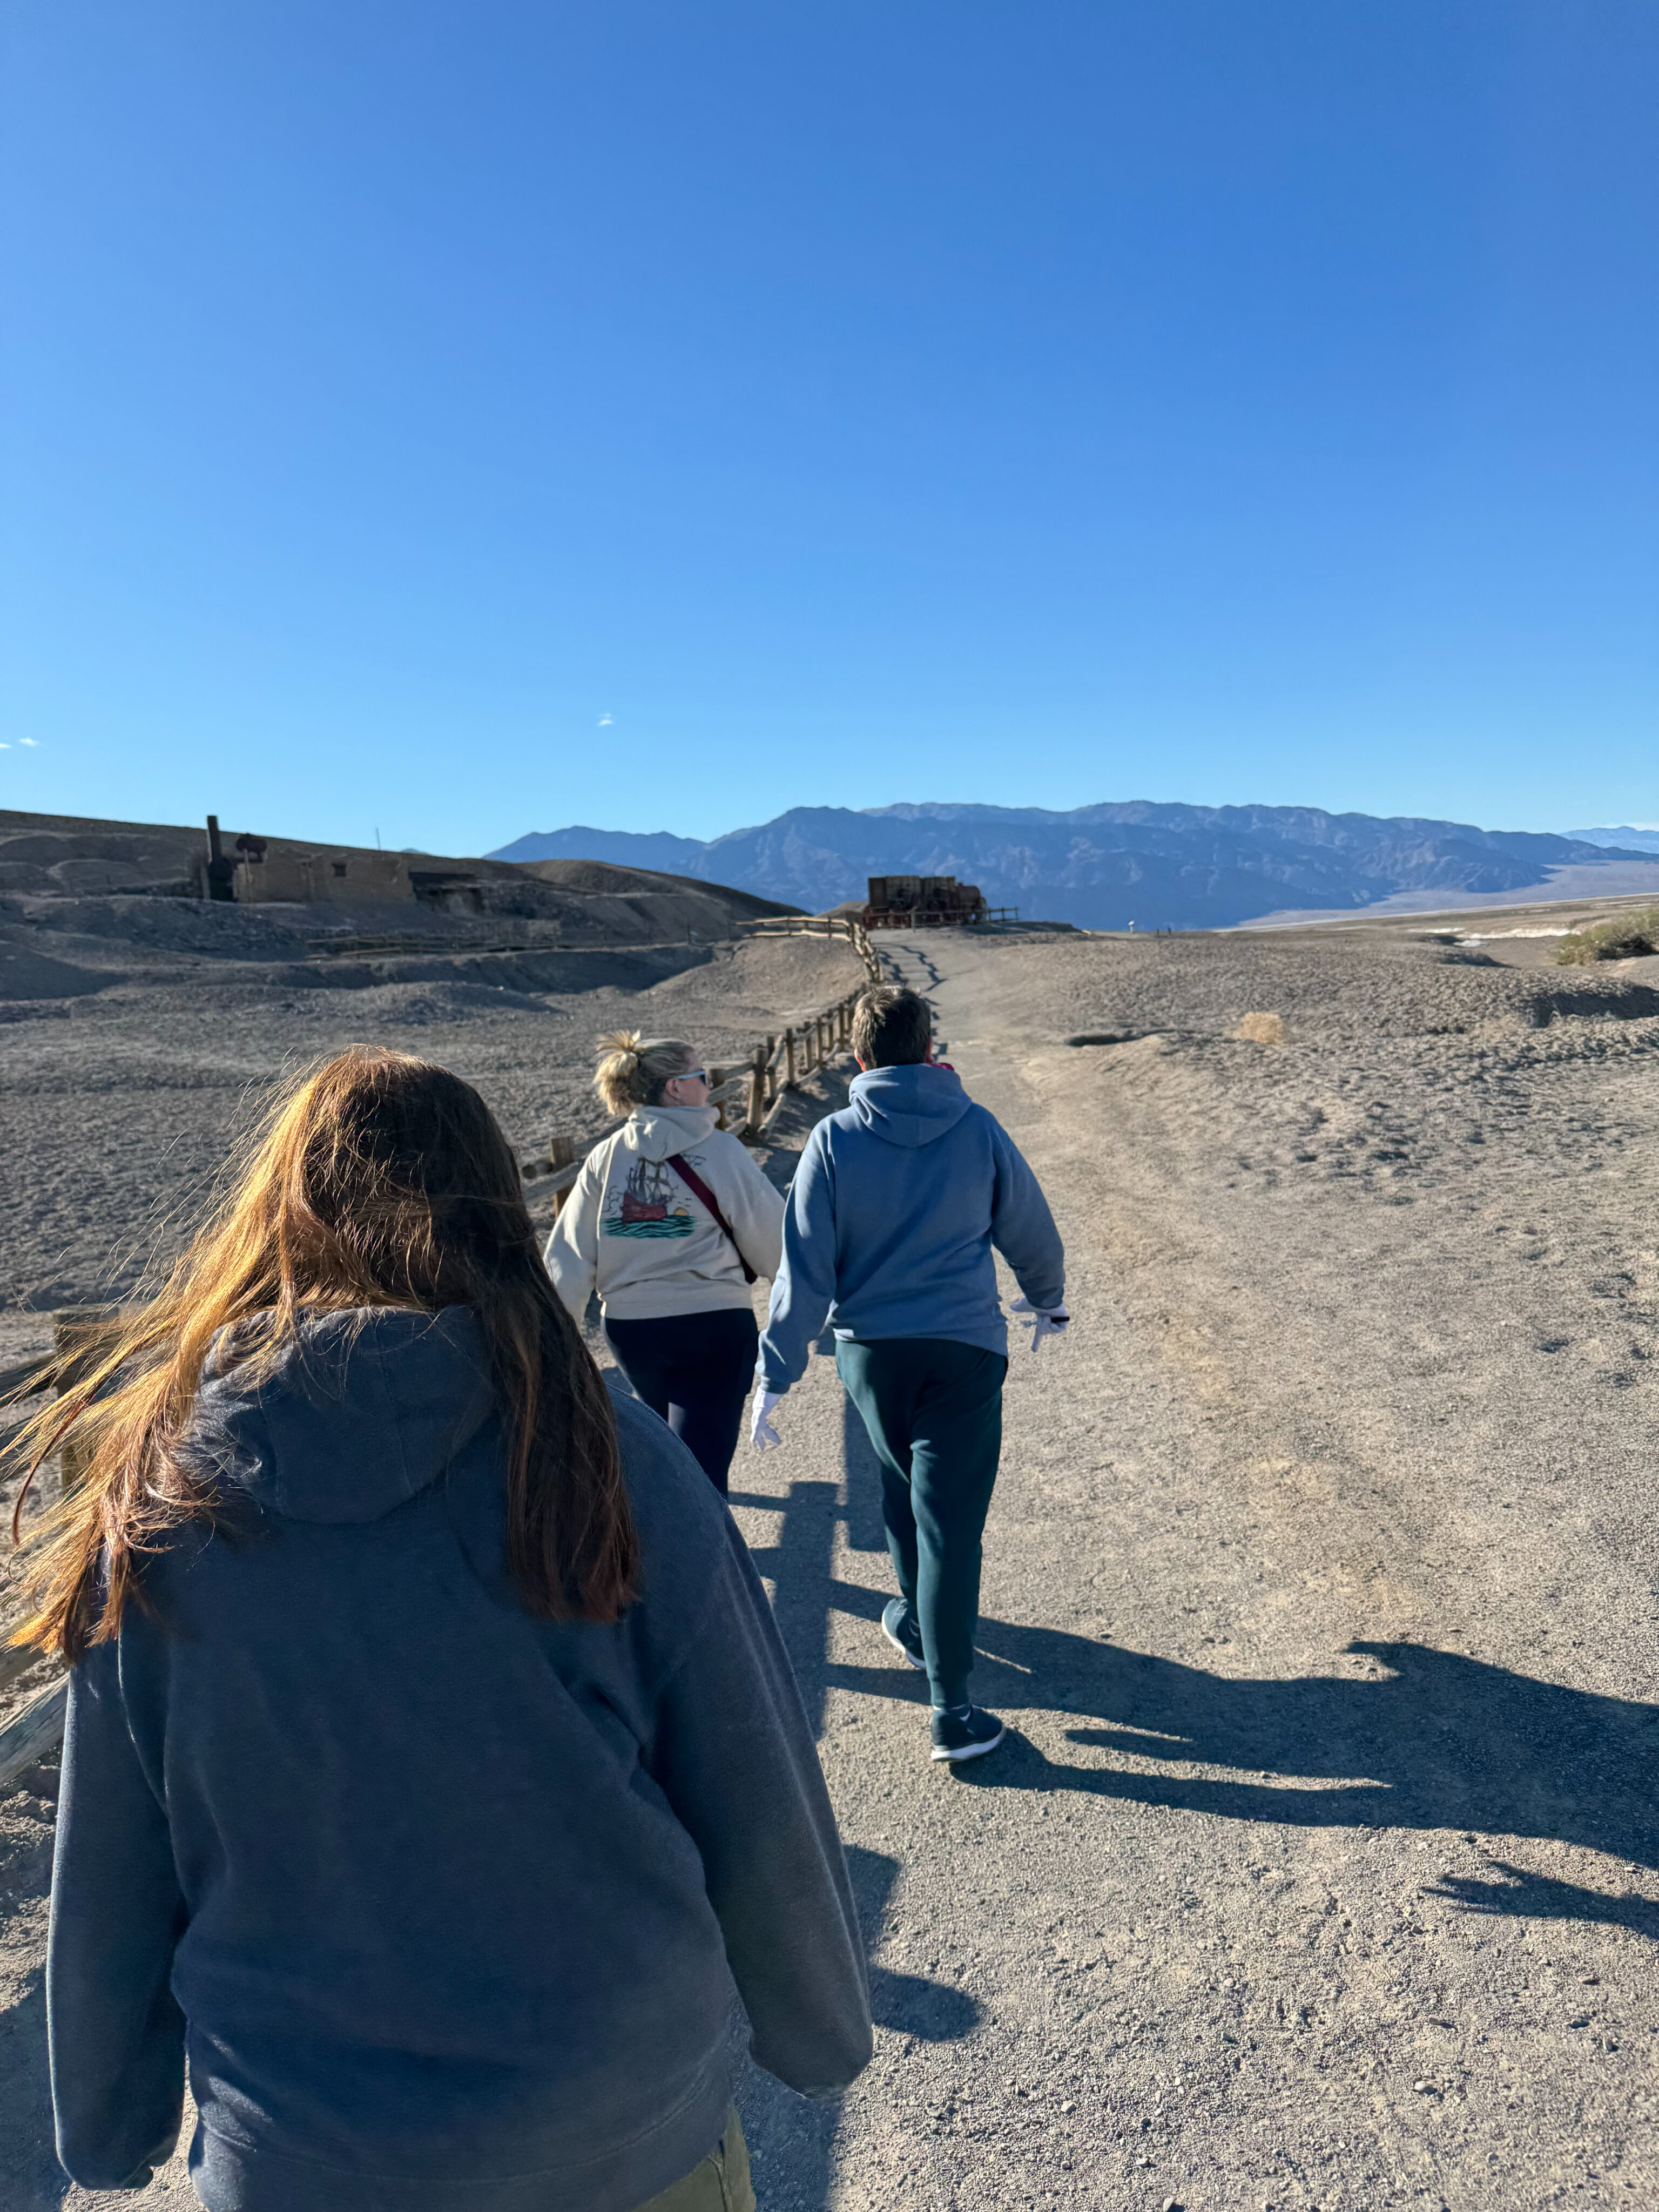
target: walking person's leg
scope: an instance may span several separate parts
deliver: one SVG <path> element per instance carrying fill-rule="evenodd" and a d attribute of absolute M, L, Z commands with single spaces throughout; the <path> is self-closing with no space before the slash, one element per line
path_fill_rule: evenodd
<path fill-rule="evenodd" d="M 672 1320 L 654 1319 L 620 1320 L 606 1316 L 604 1325 L 605 1337 L 617 1364 L 636 1395 L 666 1423 L 669 1418 L 668 1380 L 677 1355 Z"/>
<path fill-rule="evenodd" d="M 905 1615 L 916 1622 L 919 1565 L 917 1526 L 911 1498 L 909 1424 L 915 1394 L 915 1373 L 896 1350 L 909 1340 L 890 1340 L 881 1344 L 840 1341 L 836 1350 L 837 1371 L 848 1396 L 860 1413 L 879 1463 L 884 1527 Z M 904 1650 L 909 1644 L 902 1621 L 888 1626 L 889 1636 Z"/>
<path fill-rule="evenodd" d="M 752 1310 L 744 1307 L 650 1318 L 605 1319 L 605 1333 L 618 1363 L 639 1396 L 680 1436 L 718 1490 L 725 1493 L 744 1405 L 755 1369 L 758 1332 Z"/>
<path fill-rule="evenodd" d="M 933 1704 L 938 1708 L 958 1711 L 969 1705 L 982 1558 L 982 1534 L 998 1472 L 1001 1438 L 1001 1394 L 1007 1361 L 996 1353 L 953 1345 L 948 1350 L 968 1357 L 940 1363 L 922 1389 L 911 1418 L 911 1499 L 918 1531 L 919 1570 L 917 1599 Z"/>
<path fill-rule="evenodd" d="M 738 1439 L 744 1406 L 754 1379 L 759 1329 L 751 1309 L 725 1309 L 686 1317 L 680 1361 L 667 1377 L 670 1423 L 722 1495 L 727 1492 L 730 1464 Z"/>
<path fill-rule="evenodd" d="M 909 1419 L 915 1394 L 911 1371 L 896 1353 L 897 1346 L 908 1340 L 890 1340 L 878 1345 L 841 1340 L 836 1348 L 837 1375 L 860 1414 L 879 1464 L 884 1532 L 900 1593 L 912 1612 L 915 1607 L 918 1574 L 917 1528 L 910 1496 Z"/>
<path fill-rule="evenodd" d="M 1001 1434 L 1001 1393 L 1007 1362 L 1001 1355 L 945 1340 L 896 1339 L 841 1344 L 836 1356 L 843 1382 L 861 1413 L 883 1467 L 884 1516 L 901 1587 L 915 1609 L 915 1642 L 883 1616 L 889 1638 L 927 1669 L 935 1717 L 933 1756 L 952 1759 L 979 1755 L 1001 1741 L 1001 1725 L 971 1711 L 969 1692 L 978 1605 L 982 1532 L 997 1474 Z"/>
<path fill-rule="evenodd" d="M 642 2206 L 636 2212 L 757 2212 L 746 2143 L 735 2106 L 729 2112 L 723 2137 L 712 2151 L 691 2172 Z"/>

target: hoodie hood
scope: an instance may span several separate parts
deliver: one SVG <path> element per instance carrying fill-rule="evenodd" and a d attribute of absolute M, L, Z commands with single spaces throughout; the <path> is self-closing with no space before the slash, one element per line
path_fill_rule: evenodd
<path fill-rule="evenodd" d="M 850 1086 L 850 1103 L 861 1126 L 895 1146 L 912 1150 L 928 1146 L 957 1125 L 971 1104 L 955 1072 L 932 1063 L 918 1063 L 870 1069 L 856 1076 Z"/>
<path fill-rule="evenodd" d="M 303 1521 L 338 1524 L 374 1521 L 407 1502 L 434 1481 L 495 1410 L 483 1337 L 474 1310 L 458 1305 L 431 1313 L 375 1307 L 328 1314 L 304 1322 L 273 1371 L 254 1383 L 237 1367 L 219 1370 L 226 1333 L 216 1340 L 182 1450 L 191 1463 L 272 1513 Z"/>
<path fill-rule="evenodd" d="M 685 1108 L 664 1104 L 637 1109 L 618 1133 L 621 1144 L 647 1160 L 659 1162 L 707 1139 L 716 1129 L 719 1115 L 715 1108 Z"/>

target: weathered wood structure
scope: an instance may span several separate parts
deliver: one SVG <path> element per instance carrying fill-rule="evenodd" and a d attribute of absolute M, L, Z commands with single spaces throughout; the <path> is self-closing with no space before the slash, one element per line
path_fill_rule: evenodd
<path fill-rule="evenodd" d="M 960 884 L 953 876 L 897 875 L 867 878 L 868 900 L 862 918 L 866 928 L 910 928 L 969 926 L 989 920 L 1018 919 L 1018 908 L 989 908 L 978 885 Z"/>

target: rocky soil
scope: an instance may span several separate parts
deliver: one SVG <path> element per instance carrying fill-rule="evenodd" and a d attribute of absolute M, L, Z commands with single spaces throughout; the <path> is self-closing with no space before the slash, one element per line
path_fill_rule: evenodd
<path fill-rule="evenodd" d="M 929 1765 L 920 1684 L 878 1635 L 890 1584 L 869 1453 L 823 1357 L 781 1410 L 785 1449 L 734 1468 L 734 1508 L 769 1584 L 816 1725 L 870 1929 L 880 2030 L 876 2063 L 838 2111 L 809 2107 L 756 2077 L 744 2105 L 767 2212 L 888 2208 L 1444 2208 L 1447 2212 L 1659 2202 L 1654 2087 L 1659 2028 L 1654 1466 L 1659 1367 L 1659 982 L 1644 969 L 1564 972 L 1378 925 L 1228 937 L 987 942 L 952 935 L 889 943 L 934 998 L 951 1059 L 1038 1167 L 1068 1243 L 1074 1325 L 1065 1344 L 1012 1361 L 1004 1469 L 988 1533 L 978 1694 L 1011 1722 L 1011 1742 L 957 1777 Z M 165 1051 L 112 991 L 107 1030 L 65 1016 L 43 1024 L 20 1100 L 34 1158 L 58 1158 L 64 1195 L 16 1279 L 48 1287 L 96 1276 L 98 1205 L 52 1129 L 81 1114 L 100 1158 L 131 1138 L 127 1238 L 164 1194 L 160 1134 L 181 1121 L 175 1190 L 211 1164 L 215 1126 L 257 1074 L 338 1034 L 307 996 L 291 1037 L 250 1006 L 228 1024 L 236 1079 L 161 1086 Z M 6 1805 L 8 2095 L 0 2151 L 20 2208 L 92 2202 L 52 2183 L 45 2135 L 38 1974 L 52 1778 Z M 545 1070 L 617 1013 L 585 994 L 580 1008 L 471 1005 L 422 1031 L 423 1045 L 477 1075 L 526 1142 L 578 1103 Z M 699 1038 L 720 1036 L 718 994 L 751 988 L 735 963 L 652 983 L 641 1000 Z M 189 2202 L 177 2164 L 140 2203 Z M 190 1065 L 211 1071 L 217 1049 L 195 1028 Z"/>
<path fill-rule="evenodd" d="M 9 1141 L 0 1153 L 0 1364 L 31 1332 L 17 1316 L 129 1291 L 148 1263 L 175 1249 L 236 1135 L 258 1121 L 274 1082 L 352 1042 L 378 1042 L 443 1060 L 478 1085 L 526 1157 L 556 1132 L 591 1141 L 609 1122 L 589 1086 L 596 1036 L 621 1024 L 688 1037 L 712 1064 L 740 1060 L 761 1038 L 855 988 L 864 973 L 845 942 L 800 938 L 611 953 L 582 951 L 276 961 L 237 956 L 252 945 L 265 951 L 270 926 L 255 911 L 131 901 L 93 969 L 86 927 L 60 939 L 94 985 L 66 995 L 0 999 L 0 1086 Z M 161 945 L 133 939 L 134 923 L 169 933 Z"/>

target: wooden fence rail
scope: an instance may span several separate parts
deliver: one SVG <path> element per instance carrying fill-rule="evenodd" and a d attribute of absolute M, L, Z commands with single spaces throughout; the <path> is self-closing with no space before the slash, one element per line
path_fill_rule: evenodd
<path fill-rule="evenodd" d="M 749 939 L 803 935 L 830 939 L 841 938 L 850 944 L 861 961 L 872 984 L 882 980 L 879 961 L 862 923 L 854 918 L 838 915 L 815 916 L 787 916 L 768 918 L 750 926 L 744 934 Z"/>
<path fill-rule="evenodd" d="M 0 1790 L 7 1790 L 18 1777 L 61 1742 L 66 1722 L 68 1677 L 61 1674 L 28 1702 L 0 1731 Z"/>

